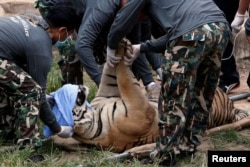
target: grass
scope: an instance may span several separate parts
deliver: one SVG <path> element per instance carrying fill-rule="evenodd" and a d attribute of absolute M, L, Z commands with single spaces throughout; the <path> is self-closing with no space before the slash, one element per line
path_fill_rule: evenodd
<path fill-rule="evenodd" d="M 142 166 L 140 161 L 136 159 L 130 159 L 122 161 L 117 160 L 113 161 L 106 161 L 108 156 L 112 155 L 112 153 L 107 151 L 98 151 L 94 148 L 87 152 L 69 152 L 64 150 L 60 147 L 55 145 L 51 140 L 44 142 L 43 146 L 37 150 L 33 150 L 29 148 L 26 148 L 22 150 L 16 149 L 11 146 L 5 147 L 0 139 L 0 167 L 30 167 L 28 166 L 43 167 L 45 166 L 50 167 L 114 167 L 138 167 Z M 246 136 L 234 130 L 230 130 L 216 133 L 207 137 L 211 142 L 211 146 L 209 145 L 205 146 L 205 149 L 199 151 L 192 157 L 186 157 L 178 160 L 181 167 L 207 167 L 207 150 L 237 150 L 241 148 L 250 149 L 250 136 Z M 58 57 L 57 53 L 55 56 L 51 71 L 48 77 L 47 93 L 54 91 L 60 87 L 60 71 L 57 65 Z M 90 88 L 89 93 L 88 101 L 91 101 L 95 96 L 97 89 L 95 85 L 91 80 L 85 72 L 84 77 L 84 83 Z M 29 158 L 35 155 L 38 155 L 41 154 L 45 157 L 45 161 L 39 163 L 35 163 Z M 142 165 L 145 167 L 149 166 L 151 167 L 158 166 L 155 161 L 155 164 L 147 165 Z"/>
<path fill-rule="evenodd" d="M 228 130 L 226 131 L 225 131 L 211 135 L 211 139 L 214 144 L 215 142 L 215 150 L 227 150 L 228 148 L 229 147 L 240 145 L 242 145 L 249 148 L 250 146 L 249 138 L 245 136 L 241 135 L 241 134 L 234 130 Z M 228 146 L 229 144 L 230 146 Z"/>
<path fill-rule="evenodd" d="M 58 59 L 59 59 L 58 55 L 55 55 L 54 60 L 52 64 L 51 70 L 48 75 L 47 82 L 48 83 L 47 86 L 47 90 L 46 90 L 48 94 L 51 92 L 55 91 L 56 90 L 61 86 L 61 75 L 59 67 L 57 64 Z"/>
<path fill-rule="evenodd" d="M 52 141 L 48 141 L 44 143 L 43 147 L 36 151 L 29 149 L 31 148 L 26 148 L 22 150 L 17 149 L 4 151 L 6 152 L 1 151 L 0 161 L 1 167 L 24 167 L 29 166 L 44 167 L 44 166 L 51 167 L 104 167 L 136 167 L 140 166 L 140 162 L 136 159 L 127 160 L 122 162 L 117 160 L 111 161 L 107 161 L 107 157 L 111 154 L 110 153 L 93 149 L 86 153 L 74 152 L 69 153 L 64 151 L 59 147 L 55 146 Z M 41 155 L 41 154 L 45 157 L 45 161 L 43 161 L 38 163 L 34 163 L 29 157 L 36 155 Z M 157 166 L 156 164 L 149 166 Z"/>
<path fill-rule="evenodd" d="M 159 165 L 155 164 L 147 165 L 142 165 L 141 162 L 136 159 L 130 159 L 123 161 L 113 160 L 115 161 L 107 161 L 107 157 L 113 154 L 107 151 L 98 151 L 94 148 L 87 152 L 68 152 L 57 146 L 53 144 L 53 143 L 50 139 L 44 143 L 43 147 L 39 149 L 35 152 L 28 148 L 21 150 L 16 149 L 11 151 L 7 151 L 1 154 L 0 159 L 0 166 L 16 167 L 19 166 L 31 166 L 42 167 L 46 166 L 51 167 L 96 167 L 135 167 L 146 166 L 155 167 Z M 204 150 L 199 151 L 192 157 L 179 158 L 178 161 L 181 167 L 207 167 L 207 150 L 234 150 L 234 147 L 237 151 L 237 146 L 241 145 L 242 146 L 249 149 L 250 148 L 249 139 L 242 135 L 236 131 L 231 130 L 229 131 L 219 132 L 209 136 L 213 147 L 209 146 Z M 30 160 L 29 157 L 36 154 L 40 154 L 44 155 L 46 160 L 39 163 L 35 163 Z"/>

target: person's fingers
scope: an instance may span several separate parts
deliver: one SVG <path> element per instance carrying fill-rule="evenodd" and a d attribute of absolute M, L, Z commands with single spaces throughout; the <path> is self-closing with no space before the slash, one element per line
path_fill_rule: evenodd
<path fill-rule="evenodd" d="M 131 66 L 133 64 L 134 58 L 133 57 L 129 58 L 128 57 L 124 57 L 124 64 L 128 66 Z"/>
<path fill-rule="evenodd" d="M 114 56 L 116 57 L 112 57 L 112 61 L 114 61 L 119 62 L 122 58 L 123 57 Z"/>

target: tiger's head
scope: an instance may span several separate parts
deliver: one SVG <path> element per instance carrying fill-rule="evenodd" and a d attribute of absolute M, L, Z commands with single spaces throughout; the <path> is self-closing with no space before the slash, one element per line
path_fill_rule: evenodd
<path fill-rule="evenodd" d="M 79 120 L 83 118 L 88 108 L 89 107 L 90 107 L 87 101 L 87 96 L 88 98 L 89 91 L 88 87 L 81 85 L 79 85 L 78 91 L 76 99 L 75 105 L 72 112 L 73 112 L 74 120 Z"/>
<path fill-rule="evenodd" d="M 88 87 L 81 85 L 79 85 L 78 92 L 74 108 L 73 108 L 72 112 L 74 120 L 74 135 L 75 137 L 79 135 L 84 135 L 85 133 L 93 123 L 93 111 L 91 106 L 87 100 L 87 99 L 89 92 L 89 91 Z"/>

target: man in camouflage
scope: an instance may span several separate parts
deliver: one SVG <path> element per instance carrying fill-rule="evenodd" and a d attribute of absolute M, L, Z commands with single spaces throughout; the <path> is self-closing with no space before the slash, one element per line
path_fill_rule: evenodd
<path fill-rule="evenodd" d="M 207 127 L 207 121 L 212 108 L 212 103 L 214 95 L 214 91 L 218 84 L 218 79 L 220 71 L 220 63 L 222 54 L 228 42 L 229 36 L 228 34 L 229 30 L 228 26 L 224 22 L 209 23 L 195 29 L 182 36 L 188 41 L 190 41 L 189 45 L 185 44 L 186 42 L 178 38 L 168 43 L 168 47 L 166 51 L 163 66 L 163 72 L 162 89 L 159 100 L 159 109 L 158 107 L 160 121 L 159 126 L 159 136 L 156 149 L 152 151 L 151 156 L 154 157 L 156 153 L 163 154 L 168 153 L 169 158 L 179 154 L 185 155 L 194 153 L 197 147 L 200 143 L 196 135 L 203 135 L 203 134 Z M 201 54 L 211 54 L 208 56 L 204 56 L 200 57 Z M 211 52 L 210 48 L 214 48 L 213 52 Z M 196 72 L 196 78 L 193 77 Z M 188 91 L 190 90 L 195 90 L 192 92 Z"/>
<path fill-rule="evenodd" d="M 207 0 L 149 0 L 145 1 L 131 0 L 128 6 L 125 6 L 114 21 L 109 31 L 108 46 L 113 49 L 116 49 L 115 45 L 126 33 L 139 16 L 140 12 L 145 12 L 152 19 L 152 23 L 159 26 L 166 34 L 154 40 L 148 40 L 137 45 L 133 45 L 133 57 L 124 61 L 129 65 L 142 53 L 155 52 L 163 52 L 167 49 L 165 62 L 163 64 L 163 76 L 158 108 L 160 121 L 159 124 L 159 134 L 156 146 L 149 155 L 153 160 L 157 157 L 161 159 L 160 165 L 167 166 L 176 164 L 175 155 L 190 155 L 195 152 L 199 143 L 198 135 L 203 135 L 206 129 L 209 115 L 218 81 L 221 65 L 221 58 L 229 40 L 231 32 L 223 12 L 215 5 L 213 1 Z M 107 59 L 111 64 L 116 62 L 112 55 L 107 54 Z"/>
<path fill-rule="evenodd" d="M 23 145 L 22 144 L 25 140 L 25 144 L 32 144 L 33 141 L 38 147 L 40 143 L 39 141 L 38 122 L 38 118 L 41 93 L 42 90 L 40 86 L 33 80 L 29 74 L 28 74 L 15 64 L 10 61 L 6 60 L 0 59 L 0 119 L 0 131 L 1 137 L 8 141 L 15 139 L 14 143 Z"/>
<path fill-rule="evenodd" d="M 20 15 L 0 18 L 0 25 L 1 29 L 0 34 L 1 38 L 0 43 L 0 123 L 0 138 L 7 141 L 11 141 L 11 143 L 22 147 L 27 145 L 32 147 L 36 146 L 40 146 L 40 138 L 38 128 L 39 128 L 38 123 L 39 118 L 49 127 L 53 134 L 62 137 L 70 137 L 73 133 L 73 128 L 70 126 L 61 126 L 57 121 L 46 99 L 46 93 L 47 75 L 50 69 L 52 62 L 52 45 L 59 40 L 63 40 L 67 38 L 67 31 L 72 32 L 73 28 L 71 26 L 72 22 L 65 22 L 63 18 L 57 20 L 62 23 L 62 27 L 54 25 L 49 26 L 41 17 L 31 14 L 27 15 Z"/>
<path fill-rule="evenodd" d="M 75 47 L 76 41 L 76 37 L 77 35 L 75 31 L 74 33 L 70 34 L 66 40 L 62 43 L 57 43 L 54 45 L 58 48 L 60 59 L 58 62 L 59 67 L 61 71 L 62 78 L 61 79 L 61 85 L 63 85 L 68 83 L 75 84 L 79 84 L 83 85 L 83 72 L 80 60 L 77 54 L 76 53 Z"/>

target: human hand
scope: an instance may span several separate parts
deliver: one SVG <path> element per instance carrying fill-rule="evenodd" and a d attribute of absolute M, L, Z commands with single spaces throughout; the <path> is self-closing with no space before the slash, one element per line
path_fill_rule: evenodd
<path fill-rule="evenodd" d="M 129 52 L 128 51 L 128 56 L 124 57 L 124 64 L 128 66 L 131 66 L 136 58 L 140 55 L 140 44 L 135 44 L 137 45 L 132 45 L 133 53 Z"/>
<path fill-rule="evenodd" d="M 64 138 L 68 138 L 72 136 L 73 134 L 73 127 L 69 126 L 61 126 L 61 131 L 58 133 L 57 134 L 59 137 Z"/>
<path fill-rule="evenodd" d="M 232 23 L 231 24 L 232 30 L 236 33 L 238 33 L 240 30 L 244 22 L 245 15 L 240 14 L 237 12 Z"/>
<path fill-rule="evenodd" d="M 107 47 L 107 58 L 106 62 L 110 67 L 114 67 L 114 64 L 117 64 L 121 59 L 122 58 L 115 55 L 115 50 L 113 49 L 109 49 L 111 48 Z"/>

